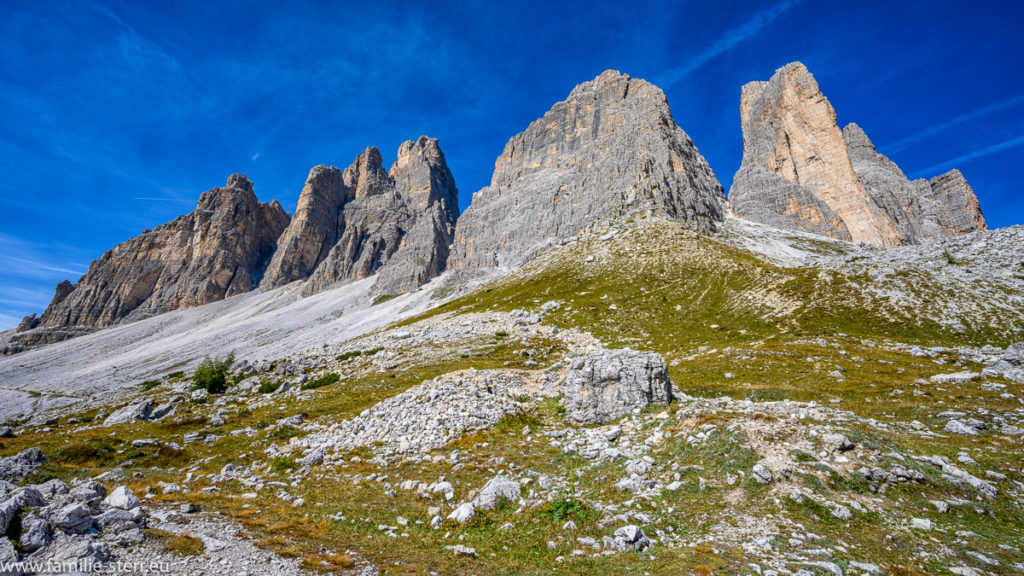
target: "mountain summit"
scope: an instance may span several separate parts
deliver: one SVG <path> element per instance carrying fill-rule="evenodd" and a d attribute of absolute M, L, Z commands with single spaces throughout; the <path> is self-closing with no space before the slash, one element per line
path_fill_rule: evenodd
<path fill-rule="evenodd" d="M 663 91 L 649 83 L 611 70 L 573 89 L 566 100 L 555 104 L 544 116 L 510 139 L 496 163 L 491 185 L 474 194 L 472 202 L 459 220 L 449 266 L 470 269 L 520 265 L 543 249 L 575 235 L 594 222 L 646 215 L 659 215 L 681 220 L 695 229 L 709 233 L 724 216 L 725 200 L 721 184 L 686 133 L 674 122 Z"/>
<path fill-rule="evenodd" d="M 822 93 L 814 77 L 802 63 L 795 62 L 778 69 L 768 82 L 750 82 L 743 87 L 740 107 L 744 144 L 743 161 L 735 176 L 729 198 L 734 213 L 739 217 L 786 229 L 801 230 L 845 240 L 889 247 L 987 229 L 972 189 L 956 170 L 933 179 L 909 181 L 895 164 L 877 152 L 864 132 L 853 123 L 841 131 L 836 122 L 836 112 Z"/>
<path fill-rule="evenodd" d="M 278 237 L 288 224 L 289 217 L 276 200 L 269 203 L 258 203 L 251 181 L 245 175 L 233 174 L 224 187 L 212 189 L 202 194 L 194 211 L 117 245 L 91 264 L 87 273 L 74 286 L 66 281 L 58 285 L 55 297 L 39 319 L 29 318 L 22 322 L 22 331 L 34 329 L 18 337 L 25 344 L 53 342 L 74 335 L 79 331 L 210 303 L 254 289 L 273 251 Z"/>
<path fill-rule="evenodd" d="M 422 135 L 418 140 L 405 142 L 399 148 L 396 160 L 389 171 L 385 170 L 380 152 L 376 147 L 367 148 L 343 173 L 335 167 L 317 166 L 312 169 L 299 199 L 294 220 L 280 239 L 277 250 L 261 285 L 270 289 L 298 280 L 307 280 L 302 293 L 309 295 L 341 282 L 379 274 L 373 291 L 380 295 L 392 295 L 413 290 L 443 271 L 458 214 L 457 189 L 437 140 Z"/>

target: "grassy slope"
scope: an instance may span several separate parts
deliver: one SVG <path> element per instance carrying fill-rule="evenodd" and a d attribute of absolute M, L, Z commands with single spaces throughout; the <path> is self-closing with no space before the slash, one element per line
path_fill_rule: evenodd
<path fill-rule="evenodd" d="M 627 241 L 585 242 L 544 258 L 520 273 L 444 305 L 426 316 L 486 310 L 536 309 L 547 300 L 561 300 L 563 307 L 545 317 L 545 323 L 591 331 L 608 345 L 656 350 L 670 359 L 672 380 L 689 394 L 743 398 L 839 401 L 838 406 L 888 423 L 918 419 L 937 430 L 943 422 L 933 415 L 948 406 L 967 411 L 1007 409 L 1005 400 L 974 385 L 924 386 L 919 381 L 934 373 L 960 370 L 955 354 L 922 359 L 877 343 L 886 340 L 918 344 L 1003 343 L 1021 334 L 996 333 L 980 324 L 957 334 L 863 295 L 856 284 L 864 279 L 820 275 L 817 270 L 778 268 L 737 249 L 657 222 L 643 227 Z M 308 566 L 338 568 L 346 550 L 371 558 L 388 574 L 457 573 L 490 574 L 675 574 L 748 573 L 743 550 L 730 543 L 710 543 L 677 550 L 658 548 L 646 554 L 571 558 L 559 565 L 554 559 L 571 551 L 575 535 L 608 536 L 614 528 L 598 528 L 599 515 L 584 508 L 570 516 L 580 529 L 567 535 L 545 509 L 520 513 L 508 508 L 484 514 L 464 528 L 448 524 L 438 533 L 415 523 L 429 521 L 428 507 L 439 504 L 401 491 L 393 498 L 386 490 L 404 479 L 435 480 L 442 476 L 453 482 L 461 499 L 500 469 L 528 469 L 541 474 L 579 473 L 565 497 L 616 503 L 626 498 L 610 486 L 625 474 L 622 463 L 588 467 L 579 458 L 551 448 L 538 432 L 564 425 L 556 402 L 542 401 L 529 416 L 468 436 L 439 454 L 461 449 L 463 466 L 455 470 L 448 463 L 401 463 L 384 470 L 364 461 L 341 471 L 315 470 L 313 478 L 291 492 L 307 501 L 301 508 L 276 499 L 270 487 L 256 501 L 238 498 L 250 488 L 228 482 L 211 494 L 199 493 L 208 480 L 194 482 L 190 495 L 157 496 L 154 501 L 190 500 L 235 518 L 272 550 L 306 558 Z M 142 475 L 129 483 L 140 494 L 160 480 L 181 482 L 187 470 L 213 474 L 230 461 L 238 466 L 263 463 L 262 448 L 271 442 L 284 443 L 291 432 L 271 426 L 276 419 L 299 412 L 338 421 L 435 375 L 463 368 L 524 367 L 518 347 L 550 348 L 549 342 L 517 342 L 514 337 L 500 342 L 467 342 L 463 348 L 419 361 L 413 353 L 400 367 L 381 375 L 365 356 L 345 360 L 351 375 L 308 396 L 248 411 L 229 403 L 232 414 L 224 426 L 210 429 L 205 421 L 214 406 L 190 406 L 192 416 L 179 423 L 133 424 L 104 429 L 32 432 L 3 443 L 4 456 L 33 445 L 56 457 L 37 476 L 84 477 L 121 465 Z M 830 542 L 841 542 L 895 574 L 928 574 L 964 555 L 954 532 L 969 529 L 983 536 L 985 554 L 1013 560 L 996 545 L 1021 546 L 1024 519 L 1001 485 L 1001 498 L 941 516 L 930 511 L 929 498 L 974 497 L 935 478 L 920 486 L 902 486 L 885 494 L 885 507 L 935 519 L 944 529 L 926 536 L 900 533 L 890 540 L 877 512 L 843 524 L 810 504 L 798 505 L 750 484 L 697 490 L 696 471 L 683 475 L 684 489 L 639 505 L 656 520 L 697 541 L 738 514 L 777 515 L 795 519 Z M 1018 469 L 1007 482 L 1020 481 L 1020 448 L 990 436 L 962 439 L 925 438 L 898 427 L 884 433 L 862 424 L 846 424 L 850 435 L 882 452 L 955 455 L 968 449 L 981 465 L 969 471 Z M 754 460 L 745 438 L 725 435 L 698 449 L 676 439 L 654 453 L 659 461 L 705 466 L 709 478 L 749 468 Z M 183 453 L 129 446 L 133 438 L 179 441 L 186 431 L 225 433 L 248 425 L 262 430 L 255 438 L 229 436 L 214 444 L 188 444 Z M 802 480 L 833 501 L 865 489 L 854 478 L 820 470 Z M 376 528 L 379 524 L 395 525 L 397 515 L 412 520 L 408 537 L 390 538 Z M 479 559 L 456 559 L 442 548 L 457 542 L 477 548 Z M 351 474 L 387 474 L 384 481 L 353 484 Z M 944 557 L 942 563 L 915 560 L 917 547 Z M 699 423 L 673 415 L 673 425 L 686 431 Z M 841 381 L 828 375 L 838 365 L 845 371 Z M 535 430 L 530 438 L 519 433 L 525 423 Z M 345 521 L 327 519 L 341 509 Z M 498 530 L 506 521 L 515 523 L 511 531 Z M 548 540 L 557 541 L 558 550 L 547 550 Z M 555 349 L 542 365 L 559 357 Z"/>

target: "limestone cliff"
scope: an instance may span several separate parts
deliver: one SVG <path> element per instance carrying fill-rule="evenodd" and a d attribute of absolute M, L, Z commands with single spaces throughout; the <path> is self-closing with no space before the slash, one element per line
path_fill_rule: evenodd
<path fill-rule="evenodd" d="M 58 285 L 55 296 L 46 311 L 37 319 L 24 325 L 27 329 L 18 338 L 22 344 L 52 342 L 85 330 L 213 302 L 251 290 L 257 284 L 282 232 L 288 224 L 289 216 L 277 202 L 259 203 L 250 181 L 244 175 L 236 174 L 229 178 L 225 187 L 212 189 L 202 194 L 194 211 L 118 245 L 91 264 L 87 273 L 74 286 L 66 281 Z"/>
<path fill-rule="evenodd" d="M 263 280 L 263 287 L 276 287 L 298 280 L 306 280 L 301 293 L 309 295 L 333 285 L 378 274 L 372 291 L 378 295 L 408 293 L 443 271 L 457 218 L 457 189 L 437 140 L 423 136 L 416 141 L 407 141 L 400 146 L 396 160 L 389 171 L 385 170 L 380 152 L 372 147 L 364 151 L 344 172 L 332 167 L 318 166 L 312 170 L 298 202 L 295 218 L 279 242 L 278 248 Z"/>
<path fill-rule="evenodd" d="M 879 153 L 861 128 L 853 123 L 839 131 L 835 112 L 809 71 L 801 63 L 792 63 L 776 71 L 768 82 L 750 82 L 742 88 L 740 108 L 744 143 L 743 161 L 735 176 L 729 197 L 734 215 L 783 228 L 801 230 L 836 238 L 886 247 L 915 243 L 986 228 L 976 197 L 959 172 L 948 174 L 931 181 L 908 179 L 895 163 Z"/>
<path fill-rule="evenodd" d="M 608 70 L 593 80 L 573 88 L 567 99 L 554 105 L 545 115 L 509 141 L 497 161 L 490 186 L 478 191 L 459 221 L 448 266 L 469 269 L 519 265 L 543 249 L 575 235 L 591 224 L 603 220 L 658 215 L 683 220 L 698 231 L 711 231 L 724 214 L 724 190 L 690 138 L 675 124 L 663 92 L 650 83 Z"/>

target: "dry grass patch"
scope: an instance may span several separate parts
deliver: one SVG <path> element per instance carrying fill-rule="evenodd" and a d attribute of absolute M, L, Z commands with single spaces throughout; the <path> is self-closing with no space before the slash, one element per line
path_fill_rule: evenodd
<path fill-rule="evenodd" d="M 186 533 L 177 534 L 172 532 L 156 529 L 152 529 L 148 531 L 149 536 L 160 541 L 164 548 L 168 551 L 181 556 L 197 556 L 202 554 L 205 550 L 205 545 L 202 540 Z"/>

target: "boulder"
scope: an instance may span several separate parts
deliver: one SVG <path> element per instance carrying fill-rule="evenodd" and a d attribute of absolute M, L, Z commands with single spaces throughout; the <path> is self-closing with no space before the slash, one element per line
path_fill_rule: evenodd
<path fill-rule="evenodd" d="M 651 542 L 638 525 L 628 525 L 618 528 L 614 533 L 614 539 L 618 547 L 622 550 L 628 550 L 641 551 L 651 546 Z"/>
<path fill-rule="evenodd" d="M 116 508 L 124 510 L 130 510 L 138 506 L 140 501 L 128 487 L 122 485 L 115 488 L 104 500 L 104 504 Z"/>
<path fill-rule="evenodd" d="M 89 530 L 92 526 L 93 522 L 90 509 L 82 503 L 72 503 L 64 506 L 51 512 L 48 519 L 53 526 L 69 534 L 82 534 Z"/>
<path fill-rule="evenodd" d="M 49 523 L 35 514 L 28 514 L 23 518 L 21 523 L 22 529 L 19 542 L 23 552 L 29 554 L 47 546 L 53 538 L 53 531 Z"/>
<path fill-rule="evenodd" d="M 151 417 L 152 411 L 152 403 L 147 400 L 143 400 L 124 407 L 115 411 L 103 421 L 103 426 L 109 426 L 133 422 L 137 420 L 147 420 Z"/>
<path fill-rule="evenodd" d="M 466 502 L 457 507 L 446 519 L 461 523 L 463 523 L 473 519 L 476 514 L 474 506 L 472 502 Z"/>
<path fill-rule="evenodd" d="M 19 555 L 10 540 L 6 538 L 0 537 L 0 575 L 5 576 L 21 576 L 25 572 L 18 568 Z"/>
<path fill-rule="evenodd" d="M 484 510 L 493 510 L 505 499 L 515 502 L 520 499 L 520 485 L 516 480 L 502 475 L 498 475 L 486 483 L 472 503 L 477 508 Z"/>
<path fill-rule="evenodd" d="M 567 418 L 571 421 L 582 425 L 603 424 L 613 421 L 622 416 L 642 409 L 651 404 L 668 405 L 672 397 L 671 386 L 664 358 L 655 353 L 624 350 L 602 350 L 591 351 L 584 357 L 573 359 L 566 375 L 565 407 Z"/>
<path fill-rule="evenodd" d="M 774 478 L 771 470 L 759 463 L 753 466 L 752 471 L 752 475 L 757 482 L 764 485 L 771 484 Z"/>
<path fill-rule="evenodd" d="M 25 478 L 46 461 L 45 457 L 40 449 L 36 447 L 32 447 L 10 457 L 0 459 L 0 480 L 11 482 L 19 482 Z"/>

